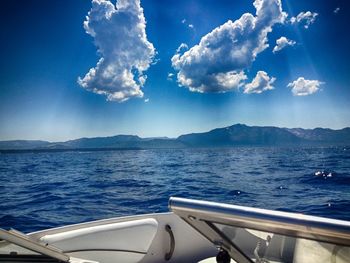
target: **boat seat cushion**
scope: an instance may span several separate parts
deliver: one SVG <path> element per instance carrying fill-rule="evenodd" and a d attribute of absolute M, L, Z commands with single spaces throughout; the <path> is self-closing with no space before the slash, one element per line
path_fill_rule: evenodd
<path fill-rule="evenodd" d="M 105 250 L 126 251 L 141 253 L 147 253 L 148 250 L 157 232 L 158 224 L 155 219 L 150 218 L 148 219 L 143 219 L 95 226 L 87 227 L 49 235 L 46 235 L 40 238 L 40 241 L 50 245 L 53 245 L 67 253 L 71 252 L 86 251 L 101 251 Z"/>

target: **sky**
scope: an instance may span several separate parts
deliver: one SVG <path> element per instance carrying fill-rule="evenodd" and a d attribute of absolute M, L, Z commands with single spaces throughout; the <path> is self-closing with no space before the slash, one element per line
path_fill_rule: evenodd
<path fill-rule="evenodd" d="M 345 0 L 254 0 L 241 1 L 189 0 L 184 1 L 142 0 L 120 0 L 116 1 L 96 0 L 50 0 L 2 0 L 0 11 L 0 140 L 31 139 L 62 141 L 83 137 L 111 136 L 118 134 L 131 134 L 146 137 L 166 136 L 175 137 L 186 133 L 206 131 L 239 123 L 250 125 L 311 128 L 320 127 L 338 129 L 350 126 L 350 36 L 349 32 L 350 2 Z"/>

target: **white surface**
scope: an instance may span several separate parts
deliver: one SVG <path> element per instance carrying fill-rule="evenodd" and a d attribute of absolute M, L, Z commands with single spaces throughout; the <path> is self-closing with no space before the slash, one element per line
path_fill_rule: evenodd
<path fill-rule="evenodd" d="M 83 228 L 60 233 L 50 235 L 46 235 L 40 238 L 40 241 L 57 247 L 66 252 L 84 250 L 127 250 L 147 253 L 148 250 L 157 231 L 158 224 L 155 219 L 143 219 L 139 220 L 130 221 Z"/>
<path fill-rule="evenodd" d="M 294 259 L 293 263 L 305 263 L 303 262 L 312 263 L 349 263 L 350 253 L 350 247 L 343 247 L 330 244 L 322 243 L 315 241 L 308 240 L 302 239 L 297 239 L 296 246 L 294 255 Z"/>
<path fill-rule="evenodd" d="M 72 257 L 70 257 L 70 261 L 68 262 L 73 263 L 98 263 L 100 262 L 88 260 Z"/>
<path fill-rule="evenodd" d="M 205 259 L 198 262 L 199 263 L 216 263 L 217 261 L 216 262 L 216 257 L 212 257 Z M 237 262 L 232 259 L 231 260 L 231 263 L 235 263 Z"/>
<path fill-rule="evenodd" d="M 153 214 L 123 217 L 107 219 L 56 228 L 40 231 L 29 234 L 31 238 L 38 240 L 45 236 L 53 236 L 57 234 L 98 226 L 106 226 L 111 224 L 135 221 L 136 220 L 152 219 L 158 222 L 158 229 L 150 247 L 146 255 L 142 258 L 140 262 L 145 263 L 160 263 L 164 262 L 168 263 L 177 262 L 195 262 L 212 256 L 216 256 L 218 250 L 210 242 L 176 215 L 172 213 L 161 213 L 157 214 Z M 95 260 L 100 263 L 113 262 L 138 262 L 139 258 L 133 253 L 125 254 L 126 258 L 120 254 L 107 253 L 92 253 L 88 252 L 83 254 L 79 253 L 68 253 L 69 255 L 90 260 Z M 170 249 L 170 236 L 165 230 L 165 225 L 170 225 L 175 237 L 175 249 L 172 258 L 168 261 L 165 260 L 165 255 Z M 137 242 L 138 236 L 130 236 L 130 243 Z"/>
<path fill-rule="evenodd" d="M 147 253 L 157 232 L 158 224 L 156 220 L 152 218 L 146 218 L 148 219 L 132 220 L 124 222 L 119 222 L 94 226 L 87 226 L 80 228 L 52 234 L 45 235 L 40 238 L 40 241 L 58 247 L 70 256 L 83 259 L 104 263 L 122 262 L 129 263 L 140 262 Z"/>
<path fill-rule="evenodd" d="M 90 260 L 96 260 L 92 262 L 105 263 L 118 263 L 116 262 L 125 263 L 131 263 L 140 262 L 145 255 L 141 254 L 125 252 L 109 251 L 111 252 L 93 251 L 89 251 L 91 252 L 70 253 L 70 255 L 74 257 L 85 258 L 89 258 L 89 261 L 83 260 L 76 262 L 71 262 L 74 263 L 90 263 Z"/>

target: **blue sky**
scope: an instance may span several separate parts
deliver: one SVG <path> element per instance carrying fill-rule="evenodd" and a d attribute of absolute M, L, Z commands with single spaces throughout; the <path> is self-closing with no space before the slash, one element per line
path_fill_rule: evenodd
<path fill-rule="evenodd" d="M 118 1 L 119 10 L 115 8 L 115 1 L 49 1 L 31 0 L 27 1 L 2 1 L 0 12 L 0 32 L 2 32 L 0 50 L 0 140 L 21 139 L 38 139 L 58 141 L 82 137 L 105 136 L 119 134 L 134 134 L 145 137 L 152 136 L 164 136 L 175 137 L 184 133 L 205 131 L 238 123 L 309 128 L 319 127 L 342 128 L 350 125 L 350 76 L 349 72 L 350 50 L 349 18 L 350 14 L 348 1 L 323 0 L 301 1 L 268 0 L 248 1 L 211 1 L 207 0 L 165 1 L 155 0 L 131 1 Z"/>

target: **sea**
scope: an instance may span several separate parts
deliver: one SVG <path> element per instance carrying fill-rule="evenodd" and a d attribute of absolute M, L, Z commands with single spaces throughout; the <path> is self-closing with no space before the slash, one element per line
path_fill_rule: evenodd
<path fill-rule="evenodd" d="M 99 151 L 32 152 L 0 153 L 0 227 L 5 229 L 14 228 L 25 233 L 60 226 L 94 220 L 138 214 L 168 212 L 168 198 L 173 196 L 212 201 L 261 208 L 295 212 L 345 220 L 350 220 L 350 147 L 338 146 L 331 147 L 248 147 L 205 149 L 166 149 Z"/>

